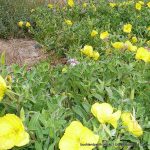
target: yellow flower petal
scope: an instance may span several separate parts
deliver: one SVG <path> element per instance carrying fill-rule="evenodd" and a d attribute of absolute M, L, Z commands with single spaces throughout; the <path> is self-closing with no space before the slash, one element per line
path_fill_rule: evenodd
<path fill-rule="evenodd" d="M 21 27 L 22 27 L 24 23 L 25 22 L 21 21 L 19 23 L 18 21 L 18 26 Z"/>
<path fill-rule="evenodd" d="M 109 3 L 110 7 L 112 7 L 113 8 L 117 6 L 117 4 L 115 3 Z"/>
<path fill-rule="evenodd" d="M 0 149 L 10 149 L 15 146 L 15 141 L 14 140 L 15 136 L 12 132 L 12 128 L 10 124 L 8 124 L 1 116 L 0 121 Z"/>
<path fill-rule="evenodd" d="M 107 123 L 111 118 L 112 112 L 113 114 L 113 109 L 111 105 L 107 103 L 101 103 L 103 104 L 96 103 L 92 105 L 91 111 L 95 117 L 99 120 L 100 123 Z"/>
<path fill-rule="evenodd" d="M 84 9 L 85 8 L 87 7 L 87 3 L 84 2 L 82 5 Z"/>
<path fill-rule="evenodd" d="M 124 125 L 126 126 L 131 119 L 131 113 L 127 112 L 124 112 L 121 116 L 121 118 L 123 122 Z"/>
<path fill-rule="evenodd" d="M 132 45 L 133 44 L 129 41 L 127 41 L 125 42 L 125 46 L 128 50 L 132 51 L 136 51 L 137 49 L 137 47 Z"/>
<path fill-rule="evenodd" d="M 142 47 L 140 47 L 137 51 L 135 58 L 138 60 L 142 60 L 146 62 L 150 62 L 150 52 L 146 49 Z"/>
<path fill-rule="evenodd" d="M 4 79 L 3 80 L 2 76 L 0 76 L 0 102 L 2 100 L 7 89 L 6 83 Z"/>
<path fill-rule="evenodd" d="M 53 4 L 48 4 L 48 8 L 52 9 L 53 8 L 54 8 Z"/>
<path fill-rule="evenodd" d="M 99 34 L 98 33 L 96 30 L 92 30 L 91 35 L 91 37 L 94 37 Z"/>
<path fill-rule="evenodd" d="M 99 137 L 99 136 L 94 134 L 91 130 L 86 127 L 83 127 L 83 128 L 80 138 L 80 144 L 81 144 L 80 148 L 81 146 L 80 150 L 91 150 L 96 146 L 92 145 L 92 144 L 96 144 L 98 143 Z M 91 145 L 85 146 L 87 145 L 84 145 L 85 144 L 91 144 Z M 82 147 L 82 143 L 83 145 Z"/>
<path fill-rule="evenodd" d="M 132 25 L 130 24 L 125 24 L 123 27 L 123 31 L 126 33 L 130 33 L 132 29 Z"/>
<path fill-rule="evenodd" d="M 89 45 L 85 45 L 83 49 L 82 48 L 81 52 L 89 57 L 93 57 L 93 47 Z"/>
<path fill-rule="evenodd" d="M 79 138 L 81 134 L 83 127 L 83 125 L 78 121 L 74 121 L 66 128 L 65 133 L 65 135 L 72 137 L 73 134 L 75 138 Z"/>
<path fill-rule="evenodd" d="M 112 43 L 112 46 L 116 49 L 123 49 L 124 47 L 124 43 L 122 42 L 114 42 L 116 43 Z"/>
<path fill-rule="evenodd" d="M 119 119 L 121 115 L 121 111 L 119 109 L 117 112 L 113 113 L 113 108 L 110 104 L 106 103 L 100 103 L 102 104 L 96 103 L 92 105 L 91 111 L 94 116 L 98 119 L 100 123 L 104 124 L 106 123 L 110 123 L 115 129 L 117 126 L 117 122 Z"/>
<path fill-rule="evenodd" d="M 140 3 L 136 3 L 135 7 L 137 10 L 141 10 L 142 7 Z"/>
<path fill-rule="evenodd" d="M 59 149 L 62 150 L 80 150 L 80 145 L 79 141 L 71 138 L 66 135 L 64 135 L 59 142 Z"/>
<path fill-rule="evenodd" d="M 128 131 L 137 137 L 141 136 L 143 133 L 143 131 L 141 127 L 132 115 L 132 114 L 128 112 L 124 112 L 121 116 L 122 122 L 123 120 L 123 125 L 126 126 Z"/>
<path fill-rule="evenodd" d="M 111 119 L 110 118 L 109 123 L 115 128 L 117 128 L 117 123 L 118 125 L 117 121 L 120 119 L 121 113 L 121 111 L 119 109 L 117 112 L 113 113 Z"/>
<path fill-rule="evenodd" d="M 17 143 L 15 145 L 19 147 L 23 146 L 29 143 L 29 134 L 27 132 L 23 132 L 17 137 L 19 137 Z"/>
<path fill-rule="evenodd" d="M 93 56 L 92 56 L 94 60 L 98 60 L 100 56 L 100 55 L 97 51 L 93 51 Z"/>
<path fill-rule="evenodd" d="M 27 28 L 31 27 L 31 26 L 30 22 L 26 22 L 26 26 Z"/>
<path fill-rule="evenodd" d="M 141 127 L 138 123 L 137 121 L 132 121 L 128 122 L 128 128 L 129 132 L 130 132 L 137 137 L 141 136 L 143 133 L 143 131 Z"/>
<path fill-rule="evenodd" d="M 74 121 L 66 128 L 65 133 L 61 139 L 60 138 L 59 145 L 59 149 L 62 150 L 92 150 L 95 146 L 91 145 L 93 146 L 87 146 L 83 144 L 97 144 L 99 139 L 99 136 L 94 134 L 91 130 L 86 127 L 84 127 L 81 123 L 77 121 Z"/>
<path fill-rule="evenodd" d="M 65 22 L 68 26 L 72 26 L 73 24 L 71 20 L 69 20 L 65 19 Z"/>
<path fill-rule="evenodd" d="M 14 147 L 15 146 L 22 146 L 27 144 L 28 142 L 29 144 L 29 136 L 27 132 L 26 134 L 24 127 L 20 118 L 13 114 L 8 114 L 3 117 L 0 117 L 0 149 L 10 149 Z"/>
<path fill-rule="evenodd" d="M 132 37 L 132 42 L 135 43 L 138 41 L 136 37 Z"/>
<path fill-rule="evenodd" d="M 144 5 L 144 2 L 142 1 L 138 1 L 138 3 L 141 3 L 139 4 Z"/>
<path fill-rule="evenodd" d="M 74 5 L 74 0 L 68 0 L 68 5 L 71 7 L 75 6 Z"/>
<path fill-rule="evenodd" d="M 100 39 L 102 39 L 103 40 L 108 38 L 109 36 L 109 34 L 106 30 L 104 33 L 103 31 L 100 35 Z"/>

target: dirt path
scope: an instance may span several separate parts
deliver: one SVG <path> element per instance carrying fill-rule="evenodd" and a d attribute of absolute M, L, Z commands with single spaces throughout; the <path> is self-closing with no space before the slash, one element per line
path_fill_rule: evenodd
<path fill-rule="evenodd" d="M 35 64 L 41 60 L 46 59 L 47 55 L 47 54 L 43 52 L 41 48 L 39 47 L 37 42 L 32 40 L 24 39 L 13 39 L 5 41 L 0 39 L 0 52 L 1 54 L 4 50 L 6 53 L 6 64 L 9 65 L 15 63 L 15 64 L 19 64 L 21 67 L 23 64 L 27 64 L 29 67 Z"/>

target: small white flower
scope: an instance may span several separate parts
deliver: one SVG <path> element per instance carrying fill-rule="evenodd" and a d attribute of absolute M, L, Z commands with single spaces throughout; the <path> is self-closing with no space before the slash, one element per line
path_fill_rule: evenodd
<path fill-rule="evenodd" d="M 68 62 L 70 65 L 74 67 L 75 66 L 80 63 L 75 59 L 69 59 Z"/>

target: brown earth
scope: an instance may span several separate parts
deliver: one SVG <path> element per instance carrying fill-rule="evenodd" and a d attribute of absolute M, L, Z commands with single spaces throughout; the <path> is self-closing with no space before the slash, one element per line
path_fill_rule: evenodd
<path fill-rule="evenodd" d="M 20 66 L 23 66 L 25 63 L 28 67 L 28 68 L 32 67 L 32 66 L 40 61 L 47 60 L 49 60 L 50 64 L 55 66 L 59 64 L 65 64 L 67 63 L 67 59 L 65 57 L 61 57 L 57 55 L 54 51 L 51 51 L 48 53 L 42 49 L 42 48 L 36 41 L 29 39 L 14 39 L 6 40 L 0 39 L 0 54 L 5 51 L 6 59 L 6 65 L 17 64 Z"/>
<path fill-rule="evenodd" d="M 48 54 L 47 54 L 39 47 L 37 42 L 33 40 L 25 39 L 12 39 L 8 40 L 0 40 L 0 53 L 4 52 L 5 50 L 6 58 L 6 64 L 9 65 L 13 64 L 17 64 L 21 66 L 25 64 L 27 64 L 29 67 L 35 64 L 41 60 L 43 60 L 47 58 Z"/>

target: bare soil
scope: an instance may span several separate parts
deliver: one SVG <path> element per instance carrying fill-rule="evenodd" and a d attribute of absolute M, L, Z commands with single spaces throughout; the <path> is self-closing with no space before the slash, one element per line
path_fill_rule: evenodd
<path fill-rule="evenodd" d="M 47 58 L 48 54 L 43 51 L 39 46 L 38 48 L 38 43 L 36 41 L 28 39 L 12 39 L 5 41 L 7 40 L 1 40 L 0 38 L 0 52 L 1 54 L 4 50 L 6 54 L 6 64 L 9 65 L 13 64 L 17 64 L 21 66 L 25 64 L 27 64 L 29 67 L 35 64 L 41 60 L 43 60 Z"/>

